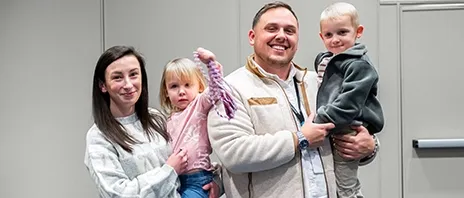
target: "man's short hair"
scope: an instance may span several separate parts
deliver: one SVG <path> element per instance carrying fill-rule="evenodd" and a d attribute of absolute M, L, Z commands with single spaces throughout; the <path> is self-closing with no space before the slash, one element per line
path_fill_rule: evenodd
<path fill-rule="evenodd" d="M 289 4 L 280 1 L 276 1 L 274 2 L 268 3 L 263 6 L 256 14 L 253 19 L 252 26 L 253 29 L 259 21 L 262 15 L 268 11 L 268 10 L 278 8 L 285 8 L 291 12 L 298 22 L 298 19 L 296 15 Z"/>

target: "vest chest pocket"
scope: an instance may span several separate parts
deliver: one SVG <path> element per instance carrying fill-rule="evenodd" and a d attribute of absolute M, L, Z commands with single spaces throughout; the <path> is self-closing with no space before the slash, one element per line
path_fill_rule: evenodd
<path fill-rule="evenodd" d="M 252 120 L 255 129 L 255 133 L 260 135 L 265 134 L 273 134 L 277 131 L 282 130 L 284 127 L 282 123 L 284 114 L 283 109 L 277 102 L 277 98 L 273 97 L 253 97 L 248 99 L 248 103 L 250 108 L 250 116 Z"/>
<path fill-rule="evenodd" d="M 277 104 L 277 99 L 274 97 L 251 97 L 253 98 L 248 99 L 248 103 L 250 106 L 261 105 L 266 105 Z"/>

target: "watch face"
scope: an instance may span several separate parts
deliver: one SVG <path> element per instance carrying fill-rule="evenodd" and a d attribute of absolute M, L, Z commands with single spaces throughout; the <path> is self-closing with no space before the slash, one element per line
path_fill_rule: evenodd
<path fill-rule="evenodd" d="M 302 140 L 304 141 L 301 141 L 299 145 L 300 147 L 300 149 L 306 149 L 309 145 L 308 141 L 306 140 Z"/>

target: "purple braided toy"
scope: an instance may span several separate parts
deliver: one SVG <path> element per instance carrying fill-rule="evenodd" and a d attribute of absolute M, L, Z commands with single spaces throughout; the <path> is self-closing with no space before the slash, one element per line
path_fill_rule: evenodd
<path fill-rule="evenodd" d="M 238 109 L 232 98 L 229 92 L 225 88 L 226 84 L 230 89 L 230 87 L 223 79 L 221 73 L 217 67 L 215 62 L 211 60 L 209 62 L 207 65 L 208 71 L 208 76 L 201 66 L 201 62 L 199 56 L 197 52 L 194 52 L 194 60 L 199 69 L 200 69 L 208 82 L 209 90 L 208 96 L 210 101 L 215 109 L 217 113 L 220 117 L 226 118 L 229 120 L 234 117 L 235 111 Z M 225 116 L 219 112 L 217 107 L 215 103 L 220 100 L 223 102 L 225 111 L 227 112 Z"/>

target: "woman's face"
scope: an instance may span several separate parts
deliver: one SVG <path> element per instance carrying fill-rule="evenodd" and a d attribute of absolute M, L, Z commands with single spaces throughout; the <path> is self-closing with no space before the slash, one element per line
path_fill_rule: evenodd
<path fill-rule="evenodd" d="M 103 93 L 107 92 L 110 97 L 110 108 L 114 116 L 127 116 L 134 113 L 135 104 L 138 100 L 141 94 L 142 90 L 141 83 L 142 85 L 142 80 L 140 64 L 135 56 L 131 55 L 127 55 L 113 62 L 106 68 L 105 75 L 105 82 L 100 86 Z"/>

